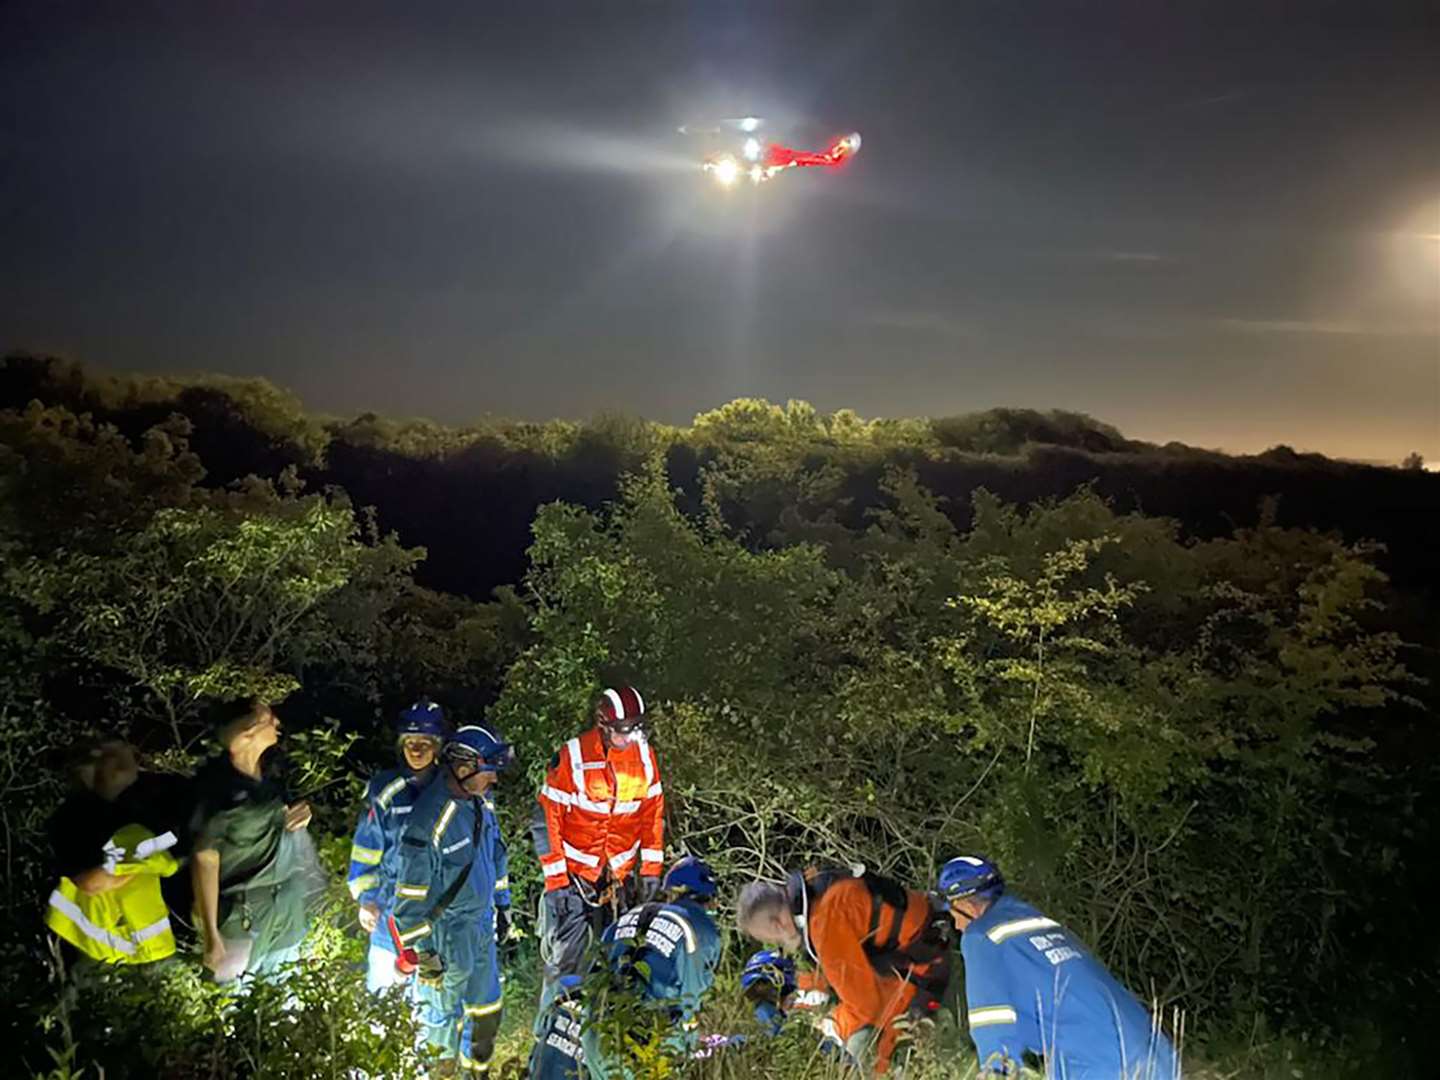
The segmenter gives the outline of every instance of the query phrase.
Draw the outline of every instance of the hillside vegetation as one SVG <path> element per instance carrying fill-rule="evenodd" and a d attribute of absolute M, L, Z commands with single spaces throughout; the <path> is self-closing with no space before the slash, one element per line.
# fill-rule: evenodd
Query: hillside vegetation
<path fill-rule="evenodd" d="M 1076 928 L 1140 995 L 1185 1018 L 1189 1053 L 1225 1075 L 1420 1076 L 1438 1001 L 1434 949 L 1421 934 L 1438 878 L 1431 850 L 1436 797 L 1434 559 L 1440 478 L 1277 451 L 1249 458 L 1137 443 L 1081 414 L 1004 409 L 935 420 L 876 420 L 749 400 L 728 403 L 681 429 L 627 418 L 449 427 L 426 421 L 315 418 L 288 394 L 260 380 L 102 378 L 54 361 L 12 356 L 0 368 L 0 780 L 5 866 L 0 938 L 9 1042 L 29 1068 L 67 1077 L 99 1063 L 113 1076 L 414 1075 L 402 1012 L 367 1000 L 354 970 L 363 946 L 341 888 L 293 1007 L 262 994 L 229 1008 L 182 963 L 158 980 L 134 973 L 68 997 L 46 952 L 39 914 L 51 881 L 41 826 L 65 792 L 59 765 L 69 747 L 100 732 L 124 732 L 158 769 L 188 771 L 205 748 L 204 710 L 214 699 L 258 692 L 282 703 L 294 789 L 314 793 L 321 854 L 339 871 L 363 777 L 389 762 L 388 717 L 423 691 L 463 719 L 487 718 L 517 744 L 520 764 L 499 797 L 522 913 L 532 911 L 540 880 L 525 828 L 536 780 L 599 684 L 633 680 L 656 705 L 651 731 L 665 768 L 670 849 L 704 854 L 730 886 L 810 861 L 860 861 L 923 887 L 943 858 L 977 849 L 1001 862 L 1020 893 Z M 814 1067 L 799 1032 L 691 1074 L 791 1076 Z M 513 962 L 506 1047 L 512 1071 L 524 1054 L 534 955 L 526 944 Z M 744 944 L 733 939 L 709 1024 L 734 1031 L 733 973 Z M 965 1076 L 973 1061 L 960 1030 L 948 1031 L 934 1075 Z"/>

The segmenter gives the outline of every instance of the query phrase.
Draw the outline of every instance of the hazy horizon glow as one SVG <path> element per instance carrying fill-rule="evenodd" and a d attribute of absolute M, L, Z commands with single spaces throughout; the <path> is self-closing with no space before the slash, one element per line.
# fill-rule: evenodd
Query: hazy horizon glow
<path fill-rule="evenodd" d="M 802 3 L 718 5 L 259 3 L 218 10 L 173 2 L 97 10 L 20 0 L 0 9 L 0 213 L 0 347 L 62 354 L 108 370 L 262 375 L 298 393 L 316 412 L 421 415 L 456 423 L 488 413 L 535 419 L 619 410 L 677 424 L 735 397 L 798 398 L 871 416 L 947 415 L 1001 405 L 1087 412 L 1136 438 L 1252 452 L 1280 443 L 1352 459 L 1440 458 L 1440 66 L 1440 25 L 1430 5 L 1396 3 L 1296 12 L 1291 4 L 1210 4 L 1186 13 L 1139 2 L 1104 6 Z M 768 184 L 722 188 L 698 172 L 701 141 L 676 129 L 754 115 L 764 136 L 811 148 L 858 129 L 865 149 L 839 173 L 795 169 Z"/>

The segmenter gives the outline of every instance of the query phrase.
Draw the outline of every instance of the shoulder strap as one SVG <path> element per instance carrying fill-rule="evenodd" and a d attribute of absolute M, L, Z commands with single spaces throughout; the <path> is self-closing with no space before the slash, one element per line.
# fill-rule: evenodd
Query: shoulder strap
<path fill-rule="evenodd" d="M 909 907 L 909 895 L 901 888 L 902 904 L 892 904 L 893 893 L 884 888 L 887 879 L 879 879 L 880 889 L 872 891 L 871 939 L 864 944 L 864 950 L 873 968 L 882 975 L 896 974 L 904 978 L 912 978 L 915 967 L 934 963 L 948 955 L 952 945 L 948 919 L 927 918 L 926 925 L 902 948 L 901 939 L 902 926 Z M 876 932 L 881 920 L 880 911 L 887 906 L 893 911 L 889 931 L 882 939 Z"/>
<path fill-rule="evenodd" d="M 871 913 L 867 951 L 878 953 L 893 951 L 899 947 L 902 925 L 909 898 L 905 890 L 891 879 L 866 871 L 861 877 L 871 898 Z M 879 932 L 885 908 L 892 912 L 888 931 L 882 938 Z"/>
<path fill-rule="evenodd" d="M 471 857 L 461 872 L 431 907 L 427 917 L 431 921 L 437 920 L 456 898 L 466 883 L 473 869 L 483 825 L 483 804 L 477 805 L 478 801 L 472 798 L 471 801 L 474 812 L 471 840 Z"/>

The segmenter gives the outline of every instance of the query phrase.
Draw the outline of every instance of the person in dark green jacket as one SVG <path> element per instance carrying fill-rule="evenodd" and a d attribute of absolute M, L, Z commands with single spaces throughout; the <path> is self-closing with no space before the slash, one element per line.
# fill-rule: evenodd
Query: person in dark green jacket
<path fill-rule="evenodd" d="M 287 803 L 282 786 L 265 773 L 264 760 L 280 741 L 281 725 L 273 710 L 264 701 L 250 700 L 224 708 L 216 731 L 224 751 L 206 764 L 198 775 L 193 870 L 197 925 L 203 946 L 203 962 L 222 983 L 243 975 L 264 975 L 297 958 L 306 931 L 308 895 L 313 881 L 313 850 L 304 831 L 312 815 L 306 802 Z"/>

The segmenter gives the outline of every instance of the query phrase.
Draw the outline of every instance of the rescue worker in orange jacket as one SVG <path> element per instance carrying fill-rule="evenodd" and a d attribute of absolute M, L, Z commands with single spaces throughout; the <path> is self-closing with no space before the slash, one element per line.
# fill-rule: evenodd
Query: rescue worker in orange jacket
<path fill-rule="evenodd" d="M 894 1055 L 909 1043 L 917 1023 L 928 1021 L 938 1009 L 950 977 L 949 938 L 942 913 L 933 911 L 928 895 L 860 870 L 812 870 L 791 874 L 785 886 L 761 881 L 746 885 L 738 899 L 738 929 L 758 941 L 808 955 L 818 968 L 816 975 L 800 980 L 803 989 L 830 989 L 839 1003 L 824 1023 L 824 1031 L 860 1066 L 885 1074 Z"/>
<path fill-rule="evenodd" d="M 660 885 L 664 854 L 663 795 L 657 759 L 644 734 L 644 700 L 632 686 L 602 691 L 593 709 L 594 728 L 570 740 L 554 755 L 539 795 L 533 831 L 546 885 L 540 923 L 547 986 L 564 975 L 581 974 L 586 947 L 626 909 L 653 899 Z"/>

